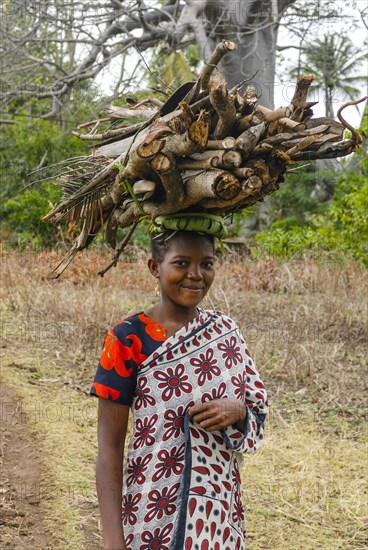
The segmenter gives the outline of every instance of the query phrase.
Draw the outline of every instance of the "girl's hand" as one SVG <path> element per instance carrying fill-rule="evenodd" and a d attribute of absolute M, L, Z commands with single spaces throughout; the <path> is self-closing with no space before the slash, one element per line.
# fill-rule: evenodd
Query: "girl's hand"
<path fill-rule="evenodd" d="M 210 432 L 218 430 L 224 429 L 231 425 L 235 425 L 237 429 L 243 432 L 245 427 L 246 409 L 244 403 L 237 399 L 224 398 L 214 400 L 196 405 L 190 408 L 188 412 L 189 416 L 202 428 Z"/>

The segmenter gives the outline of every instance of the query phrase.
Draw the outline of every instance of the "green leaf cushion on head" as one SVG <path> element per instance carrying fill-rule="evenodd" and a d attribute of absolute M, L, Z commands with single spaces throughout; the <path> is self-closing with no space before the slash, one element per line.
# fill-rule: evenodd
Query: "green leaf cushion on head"
<path fill-rule="evenodd" d="M 215 215 L 202 212 L 187 212 L 185 213 L 180 213 L 168 216 L 158 217 L 150 228 L 152 239 L 161 234 L 167 231 L 192 231 L 201 234 L 213 235 L 215 238 L 222 239 L 227 236 L 227 229 L 224 222 L 224 218 L 220 216 Z"/>

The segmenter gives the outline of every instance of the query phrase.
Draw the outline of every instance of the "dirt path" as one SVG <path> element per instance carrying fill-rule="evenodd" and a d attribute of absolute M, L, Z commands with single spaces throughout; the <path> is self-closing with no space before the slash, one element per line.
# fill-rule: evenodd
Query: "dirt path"
<path fill-rule="evenodd" d="M 22 403 L 13 388 L 2 380 L 0 386 L 0 414 L 1 436 L 0 471 L 0 547 L 18 550 L 28 548 L 35 550 L 54 550 L 53 535 L 48 532 L 44 521 L 47 507 L 47 498 L 51 496 L 48 489 L 50 479 L 43 465 L 42 454 L 39 443 L 41 435 L 27 425 Z M 86 502 L 80 505 L 81 526 L 84 536 L 85 542 L 82 548 L 90 550 L 97 550 L 102 547 L 99 543 L 97 509 L 95 504 Z"/>
<path fill-rule="evenodd" d="M 2 548 L 22 549 L 28 548 L 45 550 L 52 547 L 51 537 L 47 536 L 43 525 L 44 509 L 45 504 L 40 497 L 43 483 L 42 458 L 38 443 L 38 435 L 27 427 L 20 403 L 13 389 L 2 381 L 0 393 L 1 401 L 1 428 L 2 450 L 0 458 L 1 470 L 1 497 L 0 501 L 2 520 L 1 518 L 0 544 Z"/>

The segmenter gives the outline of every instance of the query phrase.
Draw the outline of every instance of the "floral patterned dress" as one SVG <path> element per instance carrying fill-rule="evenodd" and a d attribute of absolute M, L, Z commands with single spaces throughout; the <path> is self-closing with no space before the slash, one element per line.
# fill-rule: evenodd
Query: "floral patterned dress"
<path fill-rule="evenodd" d="M 123 504 L 122 517 L 125 539 L 129 550 L 232 550 L 245 548 L 245 530 L 239 470 L 242 454 L 258 450 L 263 438 L 263 424 L 267 409 L 266 391 L 247 349 L 239 329 L 232 319 L 218 312 L 199 310 L 198 316 L 172 336 L 165 340 L 165 329 L 141 313 L 119 322 L 107 335 L 91 394 L 131 406 L 133 414 L 133 434 L 130 441 L 123 481 Z M 207 432 L 189 418 L 187 410 L 195 404 L 221 398 L 235 398 L 243 402 L 246 409 L 246 426 L 244 434 L 231 426 L 222 431 Z"/>

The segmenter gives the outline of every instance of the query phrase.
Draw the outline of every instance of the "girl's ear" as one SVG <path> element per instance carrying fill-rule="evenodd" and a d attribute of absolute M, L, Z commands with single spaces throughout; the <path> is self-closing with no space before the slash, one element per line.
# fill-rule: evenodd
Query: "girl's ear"
<path fill-rule="evenodd" d="M 150 258 L 148 261 L 148 267 L 151 274 L 156 278 L 159 276 L 159 265 L 158 261 L 153 259 L 154 258 Z"/>

